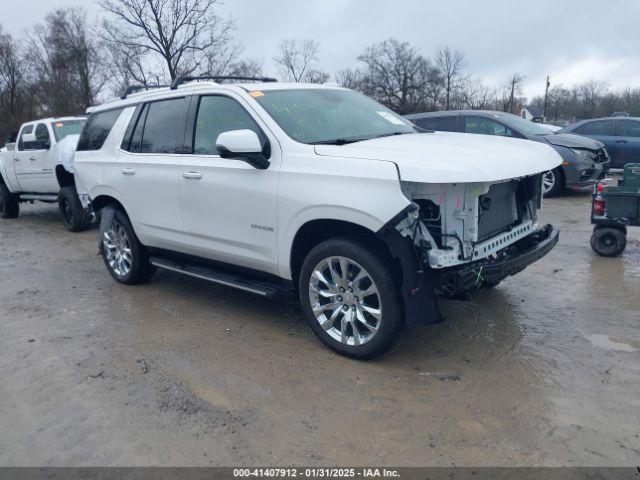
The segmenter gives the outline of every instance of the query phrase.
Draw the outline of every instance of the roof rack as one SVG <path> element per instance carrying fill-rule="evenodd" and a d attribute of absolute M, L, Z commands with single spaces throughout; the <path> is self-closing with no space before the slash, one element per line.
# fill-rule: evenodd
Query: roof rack
<path fill-rule="evenodd" d="M 119 99 L 126 99 L 128 95 L 141 90 L 148 90 L 154 88 L 165 88 L 169 85 L 128 85 L 122 92 Z"/>
<path fill-rule="evenodd" d="M 261 77 L 239 76 L 220 76 L 202 75 L 200 76 L 180 76 L 175 79 L 170 85 L 170 89 L 175 90 L 180 85 L 190 81 L 203 80 L 212 80 L 216 81 L 223 80 L 240 80 L 245 81 L 268 82 L 277 82 L 277 79 L 268 77 Z"/>

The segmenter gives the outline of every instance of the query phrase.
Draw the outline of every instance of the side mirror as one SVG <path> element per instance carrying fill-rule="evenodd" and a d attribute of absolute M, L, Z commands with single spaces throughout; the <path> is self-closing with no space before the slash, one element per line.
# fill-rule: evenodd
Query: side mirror
<path fill-rule="evenodd" d="M 222 158 L 237 159 L 245 161 L 258 169 L 265 169 L 269 167 L 270 163 L 263 152 L 262 146 L 257 134 L 254 131 L 247 129 L 223 132 L 219 135 L 216 141 L 216 146 Z"/>
<path fill-rule="evenodd" d="M 22 136 L 22 141 L 25 142 L 31 143 L 32 142 L 36 142 L 37 140 L 35 133 L 27 133 Z"/>

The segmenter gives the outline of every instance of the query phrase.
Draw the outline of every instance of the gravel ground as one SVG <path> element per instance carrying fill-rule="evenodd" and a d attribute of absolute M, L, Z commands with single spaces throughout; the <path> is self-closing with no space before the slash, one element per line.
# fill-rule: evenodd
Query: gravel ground
<path fill-rule="evenodd" d="M 306 465 L 576 465 L 591 466 L 636 465 L 640 460 L 640 229 L 630 229 L 628 249 L 621 258 L 607 259 L 596 256 L 590 248 L 589 195 L 580 194 L 546 201 L 542 219 L 561 228 L 561 242 L 551 254 L 494 290 L 477 295 L 471 302 L 441 302 L 447 322 L 412 330 L 394 353 L 374 362 L 356 362 L 336 355 L 322 347 L 305 324 L 297 305 L 268 300 L 161 271 L 148 286 L 128 287 L 118 285 L 109 277 L 97 252 L 97 230 L 72 235 L 64 230 L 54 205 L 25 206 L 19 219 L 0 223 L 0 465 Z"/>

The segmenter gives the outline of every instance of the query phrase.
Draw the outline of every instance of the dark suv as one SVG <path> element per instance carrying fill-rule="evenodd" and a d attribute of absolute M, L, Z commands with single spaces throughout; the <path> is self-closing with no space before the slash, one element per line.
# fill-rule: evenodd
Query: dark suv
<path fill-rule="evenodd" d="M 614 117 L 606 117 L 580 121 L 559 131 L 558 133 L 572 133 L 591 138 L 603 143 L 611 159 L 610 167 L 617 168 L 622 168 L 628 163 L 636 163 L 640 162 L 640 118 L 636 117 L 625 117 L 618 116 Z"/>
<path fill-rule="evenodd" d="M 561 193 L 565 188 L 577 190 L 592 186 L 604 175 L 609 159 L 603 144 L 597 141 L 577 135 L 569 134 L 554 134 L 549 130 L 539 125 L 512 114 L 495 111 L 469 111 L 434 112 L 415 114 L 405 117 L 425 130 L 445 131 L 504 136 L 525 139 L 549 144 L 562 156 L 563 162 L 559 167 L 546 173 L 543 178 L 543 192 L 545 196 L 552 196 Z"/>

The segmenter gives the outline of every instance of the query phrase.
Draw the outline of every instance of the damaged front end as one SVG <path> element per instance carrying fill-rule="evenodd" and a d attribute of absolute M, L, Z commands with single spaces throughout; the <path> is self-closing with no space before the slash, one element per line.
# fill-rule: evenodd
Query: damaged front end
<path fill-rule="evenodd" d="M 468 298 L 471 294 L 495 285 L 508 276 L 517 273 L 549 252 L 558 241 L 558 230 L 549 225 L 538 230 L 537 215 L 542 203 L 541 174 L 495 182 L 436 184 L 402 182 L 403 193 L 413 203 L 380 231 L 395 257 L 404 262 L 403 269 L 412 262 L 406 253 L 397 256 L 394 252 L 402 242 L 415 258 L 412 267 L 415 273 L 402 288 L 403 296 L 429 288 L 432 295 L 453 298 Z M 435 320 L 423 318 L 420 323 L 429 323 Z"/>

